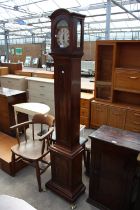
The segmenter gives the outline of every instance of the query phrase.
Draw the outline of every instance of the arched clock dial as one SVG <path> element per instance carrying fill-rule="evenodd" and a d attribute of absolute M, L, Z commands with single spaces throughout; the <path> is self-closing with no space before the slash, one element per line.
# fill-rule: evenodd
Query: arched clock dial
<path fill-rule="evenodd" d="M 57 27 L 57 32 L 56 37 L 58 46 L 61 48 L 65 48 L 69 46 L 70 44 L 70 35 L 69 31 L 68 24 L 65 20 L 62 20 L 58 22 Z"/>
<path fill-rule="evenodd" d="M 69 46 L 69 32 L 68 28 L 62 28 L 58 31 L 57 38 L 57 43 L 61 48 L 65 48 Z"/>

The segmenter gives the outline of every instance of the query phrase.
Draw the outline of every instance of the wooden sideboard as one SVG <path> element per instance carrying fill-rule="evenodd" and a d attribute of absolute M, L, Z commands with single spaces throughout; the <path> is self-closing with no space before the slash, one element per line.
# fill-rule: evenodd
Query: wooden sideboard
<path fill-rule="evenodd" d="M 6 75 L 2 75 L 0 78 L 1 86 L 7 88 L 18 90 L 26 91 L 27 89 L 27 82 L 26 78 L 25 80 L 26 76 L 22 76 L 10 74 Z"/>
<path fill-rule="evenodd" d="M 1 63 L 0 66 L 7 67 L 8 67 L 8 70 L 10 74 L 15 74 L 15 71 L 20 70 L 22 70 L 22 63 Z"/>
<path fill-rule="evenodd" d="M 0 90 L 0 104 L 1 102 L 0 109 L 0 131 L 1 131 L 8 134 L 12 135 L 16 134 L 10 129 L 10 126 L 14 125 L 15 123 L 14 109 L 12 105 L 19 103 L 27 102 L 26 93 L 25 91 L 22 91 L 5 88 L 1 87 Z M 18 116 L 19 122 L 23 122 L 27 120 L 28 120 L 28 116 L 24 114 L 21 113 L 20 112 Z"/>
<path fill-rule="evenodd" d="M 0 65 L 0 76 L 3 75 L 7 75 L 9 73 L 8 68 L 9 67 L 1 67 Z"/>
<path fill-rule="evenodd" d="M 47 104 L 50 108 L 50 114 L 55 115 L 54 102 L 54 80 L 52 79 L 43 78 L 35 77 L 27 77 L 28 83 L 28 88 L 29 102 L 37 102 Z"/>
<path fill-rule="evenodd" d="M 140 151 L 140 134 L 133 132 L 129 131 L 104 125 L 98 129 L 90 135 L 91 141 L 91 159 L 90 176 L 89 193 L 88 202 L 92 204 L 100 209 L 109 210 L 140 210 L 140 204 L 138 200 L 140 196 L 140 177 L 139 173 L 140 169 L 140 164 L 137 160 L 138 155 Z"/>
<path fill-rule="evenodd" d="M 136 132 L 140 132 L 140 60 L 138 56 L 140 53 L 140 40 L 123 40 L 125 41 L 117 40 L 108 40 L 102 41 L 101 40 L 96 42 L 96 58 L 95 89 L 95 99 L 91 105 L 91 127 L 98 127 L 104 124 Z"/>
<path fill-rule="evenodd" d="M 54 79 L 54 72 L 50 71 L 43 70 L 39 70 L 35 69 L 35 70 L 28 68 L 30 69 L 24 69 L 19 71 L 19 70 L 14 73 L 17 75 L 19 75 L 33 77 L 39 77 L 43 78 Z"/>

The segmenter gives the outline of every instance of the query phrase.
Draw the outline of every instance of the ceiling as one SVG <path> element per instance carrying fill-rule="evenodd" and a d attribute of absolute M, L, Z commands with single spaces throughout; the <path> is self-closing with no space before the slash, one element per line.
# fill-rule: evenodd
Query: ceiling
<path fill-rule="evenodd" d="M 130 33 L 133 39 L 139 39 L 140 27 L 140 0 L 77 0 L 69 0 L 71 1 L 63 0 L 0 0 L 0 39 L 5 39 L 6 35 L 10 39 L 15 38 L 34 37 L 34 38 L 38 37 L 45 39 L 50 38 L 50 20 L 48 16 L 55 10 L 59 8 L 63 8 L 67 9 L 72 12 L 80 13 L 86 15 L 85 22 L 85 38 L 94 39 L 104 39 L 106 35 L 106 29 L 110 30 L 110 39 L 115 39 L 119 35 L 126 39 L 129 37 Z M 111 12 L 111 16 L 106 15 L 110 13 L 106 11 Z M 109 6 L 111 4 L 111 11 Z"/>

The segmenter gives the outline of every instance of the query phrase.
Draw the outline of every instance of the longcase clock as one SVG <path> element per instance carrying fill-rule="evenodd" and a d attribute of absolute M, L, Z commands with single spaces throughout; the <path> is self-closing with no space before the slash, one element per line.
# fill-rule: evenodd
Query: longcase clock
<path fill-rule="evenodd" d="M 84 20 L 85 16 L 80 14 L 75 13 L 71 13 L 64 9 L 59 9 L 54 11 L 50 17 L 51 21 L 51 55 L 54 60 L 54 80 L 55 102 L 56 135 L 56 144 L 50 147 L 51 159 L 52 177 L 50 181 L 46 183 L 46 187 L 52 190 L 69 201 L 74 202 L 81 193 L 85 191 L 85 187 L 82 181 L 82 148 L 79 143 L 80 121 L 80 98 L 81 76 L 81 58 L 83 55 L 83 47 L 84 25 Z"/>

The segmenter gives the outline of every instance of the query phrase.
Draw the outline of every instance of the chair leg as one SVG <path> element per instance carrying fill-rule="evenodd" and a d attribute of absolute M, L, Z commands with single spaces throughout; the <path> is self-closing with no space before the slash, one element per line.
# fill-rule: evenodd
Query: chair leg
<path fill-rule="evenodd" d="M 90 149 L 86 148 L 85 151 L 86 149 L 86 166 L 85 164 L 86 171 L 86 175 L 89 176 L 90 174 L 90 157 L 91 159 L 90 155 L 91 156 L 90 152 L 91 154 Z"/>
<path fill-rule="evenodd" d="M 84 148 L 83 153 L 84 165 L 86 168 L 86 149 L 84 144 L 83 146 L 83 150 Z"/>
<path fill-rule="evenodd" d="M 35 166 L 36 164 L 36 175 L 38 186 L 39 192 L 43 191 L 42 190 L 41 185 L 41 178 L 39 165 L 39 161 L 36 161 Z"/>
<path fill-rule="evenodd" d="M 12 160 L 11 164 L 12 168 L 11 169 L 12 173 L 11 171 L 12 174 L 10 175 L 15 176 L 15 158 L 16 160 L 14 152 L 12 152 Z"/>

